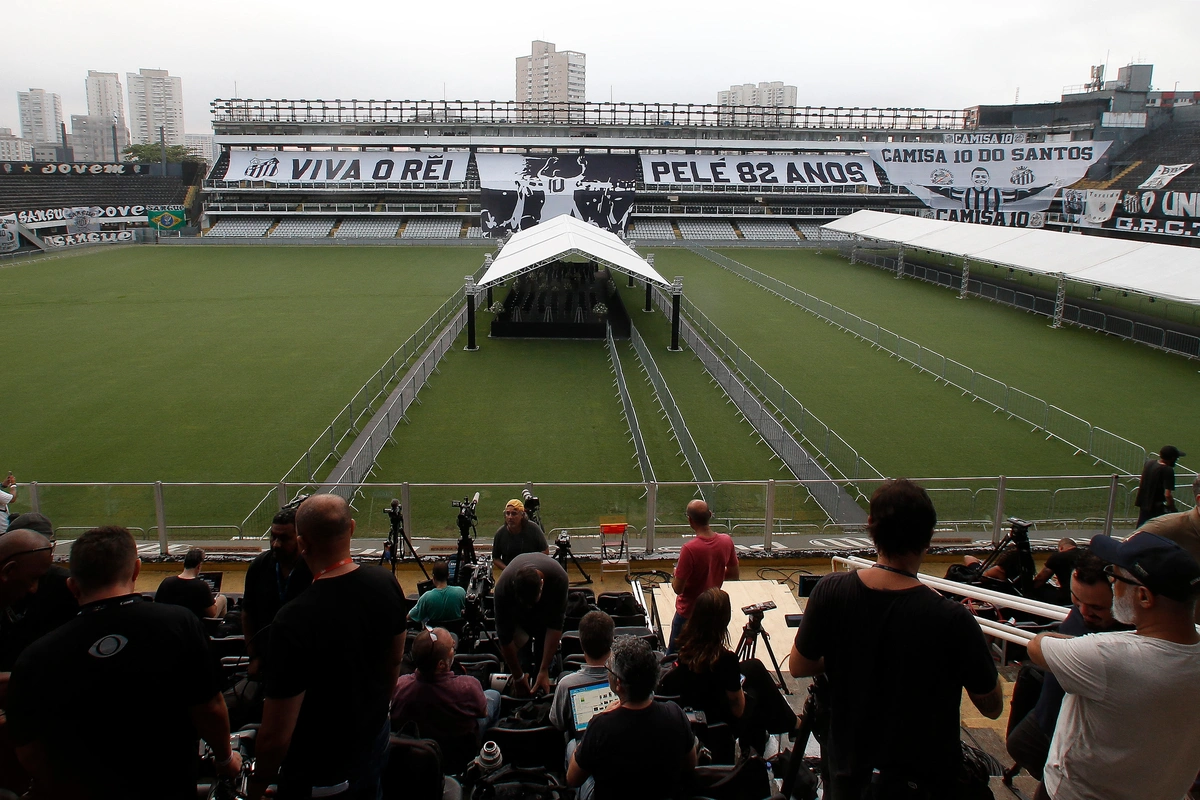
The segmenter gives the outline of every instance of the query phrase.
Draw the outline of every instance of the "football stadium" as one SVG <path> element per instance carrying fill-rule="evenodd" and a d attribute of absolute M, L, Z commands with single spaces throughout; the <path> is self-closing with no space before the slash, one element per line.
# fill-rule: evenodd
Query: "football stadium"
<path fill-rule="evenodd" d="M 496 101 L 212 100 L 217 158 L 209 164 L 154 163 L 0 161 L 0 295 L 8 352 L 37 355 L 9 362 L 3 455 L 9 519 L 44 519 L 55 557 L 76 569 L 74 544 L 116 525 L 131 532 L 142 565 L 135 589 L 150 596 L 167 576 L 204 577 L 216 612 L 202 614 L 241 768 L 232 778 L 221 747 L 210 742 L 197 779 L 202 792 L 247 798 L 274 781 L 248 765 L 273 761 L 272 693 L 256 697 L 262 644 L 233 620 L 253 611 L 250 565 L 273 553 L 281 524 L 304 537 L 304 514 L 345 500 L 354 519 L 346 559 L 308 563 L 319 580 L 352 564 L 386 566 L 412 600 L 457 584 L 467 591 L 452 622 L 412 624 L 402 673 L 447 667 L 500 694 L 500 719 L 461 735 L 433 720 L 407 731 L 392 705 L 391 748 L 379 789 L 385 797 L 571 797 L 574 785 L 599 747 L 587 721 L 614 698 L 628 705 L 637 659 L 613 629 L 666 654 L 682 619 L 685 651 L 697 641 L 701 603 L 677 579 L 696 538 L 729 541 L 737 557 L 724 585 L 724 624 L 739 643 L 744 691 L 765 729 L 679 699 L 690 691 L 653 690 L 683 707 L 699 744 L 685 793 L 659 797 L 1044 797 L 1058 774 L 1045 757 L 1032 769 L 1012 735 L 1039 697 L 1028 667 L 1057 663 L 1043 640 L 1081 603 L 1062 557 L 1101 535 L 1109 552 L 1136 547 L 1145 518 L 1148 475 L 1170 467 L 1169 511 L 1195 516 L 1196 410 L 1200 338 L 1200 92 L 1155 91 L 1140 64 L 1048 103 L 947 109 Z M 965 776 L 954 790 L 925 775 L 912 793 L 849 794 L 832 765 L 821 720 L 839 684 L 806 680 L 809 651 L 791 644 L 819 577 L 880 566 L 969 608 L 983 635 L 1006 711 L 999 720 L 971 683 L 960 684 Z M 518 654 L 504 613 L 509 558 L 499 549 L 512 508 L 538 528 L 540 546 L 567 575 L 566 611 Z M 512 680 L 556 646 L 551 677 L 604 666 L 589 649 L 594 612 L 605 611 L 613 651 L 601 692 L 570 694 L 576 728 L 563 732 L 542 717 L 523 726 L 501 724 L 527 703 Z M 937 511 L 925 560 L 890 560 L 876 528 L 899 477 L 914 480 Z M 296 796 L 356 796 L 357 776 L 314 776 Z M 793 713 L 782 729 L 762 719 L 781 696 Z M 294 796 L 296 768 L 285 761 L 278 796 Z M 517 775 L 501 781 L 489 745 Z M 431 768 L 416 741 L 441 745 Z M 277 606 L 289 594 L 276 562 Z M 454 633 L 455 650 L 439 650 L 440 631 Z"/>

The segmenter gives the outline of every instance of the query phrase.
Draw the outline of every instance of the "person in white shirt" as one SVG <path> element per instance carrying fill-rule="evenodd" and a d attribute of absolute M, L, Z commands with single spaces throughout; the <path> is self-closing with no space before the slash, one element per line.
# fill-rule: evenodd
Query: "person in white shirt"
<path fill-rule="evenodd" d="M 1148 533 L 1138 533 L 1122 543 L 1103 534 L 1092 538 L 1091 550 L 1111 565 L 1105 569 L 1113 585 L 1113 615 L 1120 622 L 1137 626 L 1135 631 L 1102 633 L 1076 638 L 1042 633 L 1029 644 L 1030 660 L 1053 673 L 1067 694 L 1060 712 L 1045 769 L 1045 780 L 1035 796 L 1057 800 L 1181 800 L 1200 771 L 1200 638 L 1192 619 L 1200 587 L 1200 565 L 1188 552 L 1170 540 Z"/>
<path fill-rule="evenodd" d="M 11 470 L 0 484 L 0 534 L 6 531 L 11 520 L 14 515 L 10 513 L 9 506 L 15 499 L 17 494 L 16 485 L 16 480 Z"/>

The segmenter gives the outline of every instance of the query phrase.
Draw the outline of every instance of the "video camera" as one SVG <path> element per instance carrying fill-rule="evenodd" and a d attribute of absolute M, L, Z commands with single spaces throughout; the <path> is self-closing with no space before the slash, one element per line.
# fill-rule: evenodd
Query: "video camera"
<path fill-rule="evenodd" d="M 541 525 L 540 512 L 540 501 L 538 497 L 534 495 L 526 488 L 522 488 L 521 492 L 522 496 L 522 501 L 528 518 L 539 525 Z"/>
<path fill-rule="evenodd" d="M 460 509 L 456 521 L 462 535 L 467 536 L 471 528 L 473 523 L 477 518 L 476 508 L 480 498 L 480 493 L 476 492 L 472 498 L 464 497 L 463 501 L 451 501 L 451 506 Z"/>
<path fill-rule="evenodd" d="M 571 545 L 570 537 L 566 530 L 558 534 L 555 540 L 555 544 L 559 547 L 569 550 Z"/>
<path fill-rule="evenodd" d="M 384 510 L 391 519 L 391 532 L 395 534 L 403 530 L 403 517 L 399 499 L 392 499 L 390 506 Z"/>
<path fill-rule="evenodd" d="M 778 605 L 773 601 L 765 601 L 741 608 L 742 613 L 748 617 L 754 617 L 756 616 L 761 618 L 766 611 L 776 609 Z"/>
<path fill-rule="evenodd" d="M 486 621 L 486 617 L 483 605 L 484 599 L 491 593 L 495 583 L 492 574 L 492 562 L 489 555 L 480 555 L 475 563 L 469 565 L 471 576 L 467 585 L 463 613 L 463 619 L 468 625 L 482 629 Z"/>

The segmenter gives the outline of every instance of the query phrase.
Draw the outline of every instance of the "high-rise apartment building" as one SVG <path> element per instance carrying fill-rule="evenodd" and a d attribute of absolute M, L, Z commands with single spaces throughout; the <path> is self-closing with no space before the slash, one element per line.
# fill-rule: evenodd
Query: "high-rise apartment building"
<path fill-rule="evenodd" d="M 21 137 L 15 135 L 10 128 L 0 128 L 0 161 L 31 161 L 33 157 L 32 144 Z"/>
<path fill-rule="evenodd" d="M 51 143 L 64 144 L 62 131 L 63 115 L 60 95 L 32 88 L 27 92 L 18 92 L 18 106 L 22 138 L 32 144 Z"/>
<path fill-rule="evenodd" d="M 70 140 L 75 162 L 117 162 L 123 160 L 122 155 L 128 139 L 123 125 L 117 125 L 112 117 L 86 115 L 72 115 Z"/>
<path fill-rule="evenodd" d="M 160 126 L 163 130 L 166 145 L 183 145 L 185 135 L 182 87 L 181 78 L 170 76 L 166 70 L 142 69 L 137 73 L 127 73 L 129 117 L 131 139 L 134 144 L 158 143 L 160 136 Z"/>
<path fill-rule="evenodd" d="M 213 134 L 185 134 L 185 147 L 195 156 L 202 159 L 211 166 L 218 159 L 220 149 L 216 147 Z"/>
<path fill-rule="evenodd" d="M 129 131 L 126 120 L 123 91 L 118 73 L 101 72 L 89 69 L 85 83 L 87 95 L 88 117 L 107 119 L 112 124 L 116 123 L 117 129 L 118 156 L 129 143 Z M 110 160 L 121 160 L 118 157 Z"/>
<path fill-rule="evenodd" d="M 718 104 L 725 106 L 793 107 L 797 104 L 797 87 L 776 82 L 761 82 L 757 84 L 732 85 L 730 89 L 718 92 Z"/>
<path fill-rule="evenodd" d="M 586 93 L 585 79 L 586 57 L 584 53 L 572 51 L 557 51 L 554 43 L 534 40 L 531 55 L 516 58 L 516 100 L 520 102 L 584 102 Z"/>

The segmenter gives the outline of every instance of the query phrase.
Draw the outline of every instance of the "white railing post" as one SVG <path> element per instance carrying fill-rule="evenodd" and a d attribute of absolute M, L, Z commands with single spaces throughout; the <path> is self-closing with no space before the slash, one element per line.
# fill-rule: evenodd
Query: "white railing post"
<path fill-rule="evenodd" d="M 286 505 L 289 501 L 287 490 L 287 484 L 286 480 L 280 480 L 276 490 L 278 507 L 281 508 Z"/>
<path fill-rule="evenodd" d="M 993 542 L 1000 542 L 1002 525 L 1004 519 L 1005 507 L 1006 475 L 998 477 L 996 506 L 995 506 L 992 536 Z"/>
<path fill-rule="evenodd" d="M 411 511 L 410 483 L 406 481 L 401 484 L 401 509 L 405 527 L 405 532 L 411 539 L 413 535 L 413 517 Z"/>
<path fill-rule="evenodd" d="M 38 491 L 38 483 L 35 481 L 29 483 L 27 487 L 32 511 L 38 513 L 41 511 L 39 494 Z"/>
<path fill-rule="evenodd" d="M 658 486 L 657 482 L 651 481 L 645 484 L 646 490 L 646 524 L 645 528 L 646 544 L 646 554 L 652 553 L 655 549 L 655 518 L 656 512 L 657 490 Z"/>
<path fill-rule="evenodd" d="M 160 555 L 165 556 L 169 555 L 167 527 L 165 515 L 165 508 L 163 492 L 163 485 L 161 481 L 156 481 L 154 485 L 154 493 L 156 520 L 160 550 Z"/>
<path fill-rule="evenodd" d="M 1119 476 L 1113 473 L 1110 477 L 1110 487 L 1109 496 L 1103 529 L 1103 534 L 1107 536 L 1111 536 L 1113 532 L 1113 526 L 1117 496 L 1119 489 Z"/>
<path fill-rule="evenodd" d="M 766 483 L 765 502 L 765 510 L 764 537 L 763 541 L 765 554 L 771 554 L 773 547 L 774 514 L 776 483 L 774 479 L 768 479 Z"/>

